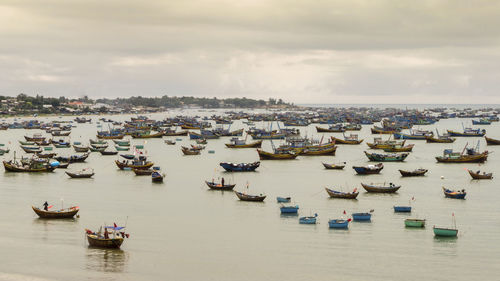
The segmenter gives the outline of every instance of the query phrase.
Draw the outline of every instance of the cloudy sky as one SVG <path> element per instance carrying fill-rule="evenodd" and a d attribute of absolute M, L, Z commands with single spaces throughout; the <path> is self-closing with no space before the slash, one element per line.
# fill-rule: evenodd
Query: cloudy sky
<path fill-rule="evenodd" d="M 275 97 L 299 103 L 500 103 L 500 1 L 459 1 L 349 0 L 279 1 L 265 0 L 196 1 L 108 0 L 46 0 L 42 1 L 0 0 L 0 95 L 32 94 L 99 97 L 180 95 L 263 98 Z"/>

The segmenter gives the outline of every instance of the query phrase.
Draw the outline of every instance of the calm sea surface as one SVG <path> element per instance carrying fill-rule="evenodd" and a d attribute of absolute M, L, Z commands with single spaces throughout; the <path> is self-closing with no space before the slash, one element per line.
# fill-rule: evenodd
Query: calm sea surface
<path fill-rule="evenodd" d="M 484 138 L 460 138 L 453 144 L 429 144 L 424 141 L 406 141 L 417 144 L 405 163 L 386 163 L 380 175 L 357 176 L 351 166 L 369 164 L 363 153 L 367 148 L 365 143 L 353 146 L 340 145 L 335 156 L 300 157 L 289 161 L 262 161 L 261 167 L 254 173 L 225 173 L 219 165 L 220 161 L 251 162 L 259 160 L 255 149 L 227 149 L 224 145 L 229 138 L 210 140 L 202 156 L 183 156 L 179 146 L 194 143 L 185 137 L 174 146 L 166 145 L 162 139 L 148 139 L 145 144 L 146 153 L 167 175 L 164 184 L 152 184 L 150 177 L 138 177 L 131 171 L 119 171 L 114 163 L 115 157 L 92 153 L 87 162 L 70 165 L 71 169 L 90 167 L 97 172 L 93 179 L 69 179 L 61 168 L 49 174 L 4 173 L 0 175 L 0 280 L 291 280 L 496 280 L 500 261 L 500 187 L 497 180 L 472 181 L 465 169 L 470 168 L 491 171 L 500 176 L 500 147 L 486 146 Z M 119 250 L 88 249 L 84 234 L 84 228 L 97 230 L 99 225 L 114 223 L 127 226 L 130 237 Z M 466 143 L 475 145 L 478 140 L 482 148 L 494 152 L 485 164 L 437 164 L 434 158 L 447 147 L 461 151 Z M 347 190 L 360 186 L 360 182 L 371 183 L 391 182 L 403 185 L 397 194 L 369 194 L 362 191 L 356 201 L 329 199 L 323 187 Z M 264 193 L 269 196 L 264 203 L 239 202 L 232 192 L 209 191 L 203 181 L 222 176 L 228 181 L 237 183 L 235 190 L 245 190 L 248 182 L 250 193 Z M 80 218 L 73 220 L 40 220 L 31 209 L 31 205 L 40 205 L 46 200 L 56 206 L 80 205 Z M 319 213 L 319 225 L 299 225 L 297 217 L 282 217 L 275 196 L 290 196 L 300 207 L 300 216 Z M 374 208 L 372 223 L 352 223 L 347 231 L 328 229 L 328 219 L 340 218 L 345 209 L 347 213 L 367 211 Z M 42 131 L 9 129 L 0 133 L 0 141 L 22 156 L 18 142 L 24 135 Z M 91 124 L 78 124 L 71 134 L 71 140 L 88 144 L 88 138 L 95 138 L 97 116 Z M 456 218 L 459 235 L 457 239 L 437 239 L 433 237 L 432 225 L 451 227 L 452 212 Z M 418 126 L 423 129 L 462 129 L 461 123 L 470 124 L 469 119 L 447 119 L 430 126 Z M 441 186 L 468 190 L 467 200 L 444 199 Z M 404 219 L 409 217 L 427 218 L 426 229 L 404 229 Z M 412 215 L 394 214 L 392 206 L 407 203 L 412 196 L 416 198 Z M 410 170 L 421 167 L 429 169 L 427 176 L 418 178 L 401 178 L 398 169 Z M 191 110 L 150 115 L 154 120 L 179 114 L 206 115 L 214 113 Z M 323 169 L 321 162 L 344 162 L 348 165 L 341 171 Z M 488 136 L 500 139 L 500 122 L 485 127 Z M 304 135 L 321 138 L 311 125 L 301 129 Z M 363 126 L 360 136 L 371 142 L 370 126 Z M 73 149 L 53 149 L 61 155 L 72 155 Z M 128 120 L 131 115 L 110 116 L 113 120 Z M 38 117 L 41 121 L 70 119 Z M 230 129 L 245 127 L 239 120 Z M 9 161 L 14 156 L 12 151 L 2 158 Z M 270 141 L 264 141 L 264 149 L 271 150 Z M 145 140 L 132 140 L 132 144 L 143 144 Z M 256 123 L 262 128 L 269 123 Z M 208 154 L 207 150 L 215 150 L 215 154 Z M 325 138 L 335 134 L 324 134 Z"/>

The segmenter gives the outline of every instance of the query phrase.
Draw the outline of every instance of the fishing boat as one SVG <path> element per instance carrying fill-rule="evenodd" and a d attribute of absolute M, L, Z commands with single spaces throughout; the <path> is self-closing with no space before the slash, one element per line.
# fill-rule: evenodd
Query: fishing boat
<path fill-rule="evenodd" d="M 353 213 L 352 215 L 353 221 L 362 221 L 367 222 L 371 221 L 371 213 Z"/>
<path fill-rule="evenodd" d="M 459 132 L 451 130 L 447 130 L 448 134 L 453 137 L 482 137 L 486 134 L 486 130 L 484 129 L 480 129 L 464 128 L 464 132 Z"/>
<path fill-rule="evenodd" d="M 466 193 L 465 189 L 454 191 L 456 190 L 451 190 L 444 187 L 442 187 L 444 194 L 446 198 L 459 199 L 465 199 L 467 193 Z"/>
<path fill-rule="evenodd" d="M 205 182 L 210 189 L 217 190 L 228 191 L 233 190 L 236 184 L 228 184 L 216 183 L 213 179 L 212 182 L 206 181 Z M 250 201 L 249 199 L 248 201 Z"/>
<path fill-rule="evenodd" d="M 89 151 L 89 147 L 88 147 L 73 145 L 73 147 L 75 151 L 75 152 L 79 152 L 82 153 L 87 152 Z"/>
<path fill-rule="evenodd" d="M 274 131 L 270 132 L 264 131 L 253 132 L 251 131 L 247 131 L 247 133 L 253 138 L 251 139 L 260 140 L 264 140 L 281 139 L 285 139 L 286 135 L 285 133 L 279 133 Z"/>
<path fill-rule="evenodd" d="M 395 145 L 385 148 L 383 148 L 384 152 L 411 152 L 414 146 L 414 144 L 410 144 L 410 145 L 403 146 Z"/>
<path fill-rule="evenodd" d="M 181 147 L 181 151 L 182 151 L 184 155 L 198 155 L 200 154 L 200 150 L 191 148 L 183 147 Z"/>
<path fill-rule="evenodd" d="M 131 160 L 135 158 L 135 155 L 133 154 L 120 154 L 120 156 L 128 160 Z"/>
<path fill-rule="evenodd" d="M 237 138 L 233 138 L 229 141 L 231 142 L 224 145 L 229 148 L 260 148 L 262 144 L 262 140 L 254 141 L 256 142 L 246 143 L 246 140 Z"/>
<path fill-rule="evenodd" d="M 401 188 L 401 185 L 396 185 L 390 182 L 388 186 L 382 185 L 367 184 L 361 183 L 362 187 L 368 192 L 379 193 L 395 193 L 397 190 Z"/>
<path fill-rule="evenodd" d="M 98 152 L 102 153 L 100 154 L 104 156 L 117 155 L 118 153 L 118 151 L 109 151 L 103 150 Z"/>
<path fill-rule="evenodd" d="M 294 159 L 298 156 L 296 153 L 292 152 L 284 152 L 276 151 L 273 153 L 264 151 L 260 149 L 257 149 L 257 151 L 261 160 L 287 160 Z"/>
<path fill-rule="evenodd" d="M 405 219 L 405 226 L 408 227 L 416 227 L 421 228 L 425 227 L 425 223 L 427 221 L 424 219 L 409 218 Z"/>
<path fill-rule="evenodd" d="M 207 144 L 207 140 L 205 139 L 196 139 L 195 142 L 200 145 L 201 144 Z"/>
<path fill-rule="evenodd" d="M 258 162 L 248 163 L 239 163 L 237 164 L 229 162 L 221 162 L 220 165 L 222 167 L 227 171 L 230 172 L 242 172 L 255 171 L 260 165 L 260 161 L 256 161 Z"/>
<path fill-rule="evenodd" d="M 25 141 L 19 140 L 19 142 L 21 145 L 30 146 L 34 146 L 37 144 L 33 141 Z"/>
<path fill-rule="evenodd" d="M 104 232 L 98 231 L 97 233 L 87 229 L 85 229 L 88 242 L 90 247 L 105 248 L 120 248 L 123 242 L 124 242 L 124 238 L 128 238 L 130 234 L 127 234 L 122 230 L 126 227 L 120 227 L 115 225 L 113 226 L 104 226 Z M 110 232 L 107 230 L 113 230 Z"/>
<path fill-rule="evenodd" d="M 68 208 L 56 210 L 45 210 L 43 208 L 39 208 L 34 206 L 32 206 L 33 211 L 41 218 L 46 219 L 64 219 L 73 218 L 79 211 L 79 207 L 77 206 L 73 206 Z M 51 207 L 53 206 L 49 206 L 49 209 Z"/>
<path fill-rule="evenodd" d="M 51 172 L 56 169 L 57 165 L 52 165 L 45 159 L 41 159 L 33 158 L 31 159 L 26 159 L 26 161 L 17 162 L 16 160 L 4 161 L 3 162 L 5 170 L 9 172 Z"/>
<path fill-rule="evenodd" d="M 472 125 L 490 125 L 491 123 L 492 122 L 488 119 L 486 118 L 482 118 L 478 120 L 472 120 Z"/>
<path fill-rule="evenodd" d="M 475 172 L 469 169 L 467 171 L 469 172 L 470 176 L 474 179 L 492 179 L 494 174 L 490 173 L 483 172 L 481 175 L 480 171 Z"/>
<path fill-rule="evenodd" d="M 426 136 L 426 142 L 429 143 L 453 143 L 456 139 L 457 138 L 452 138 L 448 135 L 444 135 L 442 136 L 435 137 L 433 136 Z"/>
<path fill-rule="evenodd" d="M 359 194 L 356 187 L 352 192 L 345 192 L 333 190 L 334 189 L 325 188 L 326 191 L 331 198 L 350 199 L 356 199 L 356 198 Z"/>
<path fill-rule="evenodd" d="M 470 149 L 464 148 L 467 149 L 467 153 L 465 155 L 462 150 L 462 152 L 455 152 L 451 149 L 445 149 L 443 152 L 443 156 L 439 156 L 435 157 L 436 161 L 442 163 L 482 163 L 486 161 L 488 157 L 488 151 L 486 151 L 479 153 L 474 149 Z"/>
<path fill-rule="evenodd" d="M 165 140 L 164 142 L 169 145 L 174 145 L 177 143 L 175 141 L 171 140 Z"/>
<path fill-rule="evenodd" d="M 153 167 L 153 173 L 151 174 L 152 182 L 156 183 L 160 183 L 164 181 L 163 180 L 165 176 L 166 175 L 160 172 L 160 167 Z"/>
<path fill-rule="evenodd" d="M 410 206 L 393 206 L 394 212 L 410 213 L 412 209 L 412 207 Z"/>
<path fill-rule="evenodd" d="M 80 171 L 72 172 L 65 171 L 66 174 L 72 178 L 91 178 L 94 174 L 94 170 L 92 169 L 86 168 Z"/>
<path fill-rule="evenodd" d="M 35 155 L 40 158 L 44 158 L 46 159 L 55 157 L 58 154 L 56 153 L 36 153 Z"/>
<path fill-rule="evenodd" d="M 425 140 L 426 138 L 426 136 L 432 136 L 433 134 L 434 133 L 430 131 L 412 130 L 411 129 L 410 134 L 409 134 L 398 132 L 393 133 L 394 139 L 401 139 L 420 140 Z"/>
<path fill-rule="evenodd" d="M 446 228 L 444 228 L 433 226 L 433 231 L 435 236 L 438 237 L 457 237 L 458 233 L 458 229 Z"/>
<path fill-rule="evenodd" d="M 495 139 L 491 138 L 485 136 L 485 138 L 487 145 L 500 145 L 500 140 Z"/>
<path fill-rule="evenodd" d="M 24 136 L 25 140 L 29 142 L 39 141 L 43 141 L 47 138 L 45 137 L 44 137 L 40 134 L 32 134 L 34 135 L 30 137 L 28 136 Z"/>
<path fill-rule="evenodd" d="M 91 147 L 89 148 L 90 152 L 99 152 L 104 151 L 107 147 L 107 146 L 105 147 L 100 147 L 94 148 L 96 147 Z"/>
<path fill-rule="evenodd" d="M 307 146 L 303 149 L 300 150 L 299 155 L 308 156 L 332 155 L 335 155 L 337 147 L 336 145 L 335 147 L 335 143 L 329 143 L 325 144 L 321 144 L 312 146 Z"/>
<path fill-rule="evenodd" d="M 342 163 L 345 165 L 339 164 L 334 164 L 322 163 L 322 164 L 325 168 L 326 169 L 331 169 L 340 170 L 344 169 L 346 162 Z"/>
<path fill-rule="evenodd" d="M 338 132 L 344 132 L 346 131 L 345 127 L 341 124 L 334 124 L 336 125 L 332 125 L 328 128 L 324 128 L 317 126 L 316 125 L 316 129 L 318 133 L 323 132 L 331 133 Z"/>
<path fill-rule="evenodd" d="M 22 148 L 24 152 L 29 153 L 38 153 L 42 152 L 42 148 L 38 146 L 33 146 L 35 147 L 29 146 L 21 146 L 21 148 Z"/>
<path fill-rule="evenodd" d="M 70 163 L 85 162 L 89 155 L 89 153 L 84 153 L 86 154 L 78 155 L 72 155 L 68 157 L 66 156 L 59 156 L 55 157 L 56 160 L 60 162 L 68 162 Z"/>
<path fill-rule="evenodd" d="M 146 132 L 139 131 L 131 134 L 132 138 L 146 139 L 147 138 L 160 138 L 164 136 L 163 132 L 152 133 L 148 131 Z"/>
<path fill-rule="evenodd" d="M 405 153 L 395 154 L 397 153 L 389 154 L 369 153 L 366 151 L 364 151 L 365 154 L 370 161 L 381 162 L 401 162 L 405 160 L 409 154 L 410 153 Z"/>
<path fill-rule="evenodd" d="M 236 191 L 235 192 L 236 196 L 242 201 L 263 202 L 266 197 L 266 195 L 261 195 L 263 194 L 257 195 L 251 195 Z"/>
<path fill-rule="evenodd" d="M 328 221 L 329 227 L 329 228 L 336 229 L 348 229 L 349 223 L 352 220 L 348 219 L 346 220 L 344 219 L 332 219 Z"/>
<path fill-rule="evenodd" d="M 372 149 L 380 149 L 389 148 L 396 145 L 399 146 L 404 146 L 406 140 L 401 141 L 389 140 L 382 140 L 382 138 L 374 138 L 374 142 L 372 143 L 365 143 Z"/>
<path fill-rule="evenodd" d="M 191 132 L 189 132 L 189 135 L 190 139 L 216 139 L 220 138 L 220 134 L 219 136 L 218 134 L 208 130 L 201 130 L 201 133 Z"/>
<path fill-rule="evenodd" d="M 356 172 L 356 173 L 361 175 L 370 174 L 379 174 L 380 172 L 384 167 L 382 163 L 380 163 L 375 165 L 359 166 L 353 166 L 353 168 Z"/>
<path fill-rule="evenodd" d="M 120 170 L 124 170 L 125 168 L 132 169 L 147 169 L 151 168 L 154 164 L 153 162 L 149 161 L 148 161 L 146 156 L 140 156 L 135 158 L 131 161 L 127 160 L 120 161 L 115 159 L 115 163 Z"/>
<path fill-rule="evenodd" d="M 399 170 L 399 171 L 403 177 L 410 177 L 419 176 L 423 176 L 429 171 L 426 169 L 419 168 L 412 171 Z"/>
<path fill-rule="evenodd" d="M 291 201 L 291 197 L 277 197 L 277 203 L 289 203 Z"/>
<path fill-rule="evenodd" d="M 298 205 L 292 206 L 281 205 L 280 210 L 281 214 L 297 214 L 299 209 L 299 207 Z"/>
<path fill-rule="evenodd" d="M 334 142 L 337 144 L 338 144 L 357 145 L 362 143 L 363 141 L 363 139 L 360 140 L 357 134 L 350 134 L 349 136 L 345 136 L 345 134 L 343 139 L 334 137 L 333 135 L 331 138 L 332 142 Z"/>
<path fill-rule="evenodd" d="M 314 214 L 314 216 L 310 216 L 300 217 L 299 220 L 299 224 L 316 224 L 318 214 Z"/>
<path fill-rule="evenodd" d="M 118 151 L 129 151 L 130 149 L 130 147 L 128 146 L 119 146 L 115 145 L 115 149 Z"/>
<path fill-rule="evenodd" d="M 382 127 L 375 126 L 371 128 L 371 133 L 374 134 L 391 134 L 391 135 L 400 131 L 399 129 Z"/>
<path fill-rule="evenodd" d="M 174 130 L 166 130 L 164 131 L 163 132 L 164 136 L 186 136 L 188 135 L 188 131 L 187 130 L 183 131 L 179 131 L 177 132 Z"/>
<path fill-rule="evenodd" d="M 130 141 L 128 140 L 117 140 L 113 139 L 113 141 L 116 145 L 121 146 L 130 146 Z"/>
<path fill-rule="evenodd" d="M 153 169 L 133 169 L 134 173 L 138 176 L 149 176 L 153 173 Z"/>
<path fill-rule="evenodd" d="M 107 144 L 107 142 L 103 140 L 99 140 L 99 139 L 97 140 L 89 139 L 89 143 L 92 144 L 99 144 L 97 145 Z"/>

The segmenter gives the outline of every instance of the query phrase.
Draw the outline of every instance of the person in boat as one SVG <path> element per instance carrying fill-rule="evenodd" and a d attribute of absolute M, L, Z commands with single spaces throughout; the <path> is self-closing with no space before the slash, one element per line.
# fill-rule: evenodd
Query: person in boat
<path fill-rule="evenodd" d="M 224 186 L 224 181 L 225 181 L 223 177 L 222 176 L 221 182 L 221 186 Z"/>
<path fill-rule="evenodd" d="M 46 211 L 48 211 L 48 207 L 49 205 L 47 201 L 46 200 L 44 204 L 43 204 L 45 212 Z"/>
<path fill-rule="evenodd" d="M 393 185 L 392 181 L 390 184 L 391 188 Z"/>
<path fill-rule="evenodd" d="M 479 170 L 475 173 L 480 174 L 480 170 Z"/>

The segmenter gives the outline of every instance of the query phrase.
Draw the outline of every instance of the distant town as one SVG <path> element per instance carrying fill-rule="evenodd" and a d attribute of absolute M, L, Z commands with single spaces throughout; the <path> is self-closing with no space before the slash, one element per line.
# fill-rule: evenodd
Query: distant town
<path fill-rule="evenodd" d="M 284 102 L 282 99 L 277 99 L 269 98 L 267 101 L 244 98 L 234 98 L 220 99 L 216 98 L 182 97 L 173 97 L 165 95 L 161 97 L 149 97 L 135 96 L 127 98 L 120 98 L 110 99 L 106 98 L 92 99 L 87 96 L 79 98 L 67 98 L 63 96 L 57 98 L 53 97 L 46 97 L 41 95 L 31 96 L 24 94 L 20 94 L 14 97 L 8 96 L 0 96 L 0 101 L 1 105 L 0 112 L 2 116 L 63 114 L 71 115 L 102 114 L 149 113 L 165 111 L 174 108 L 290 108 L 295 106 L 291 103 Z"/>

